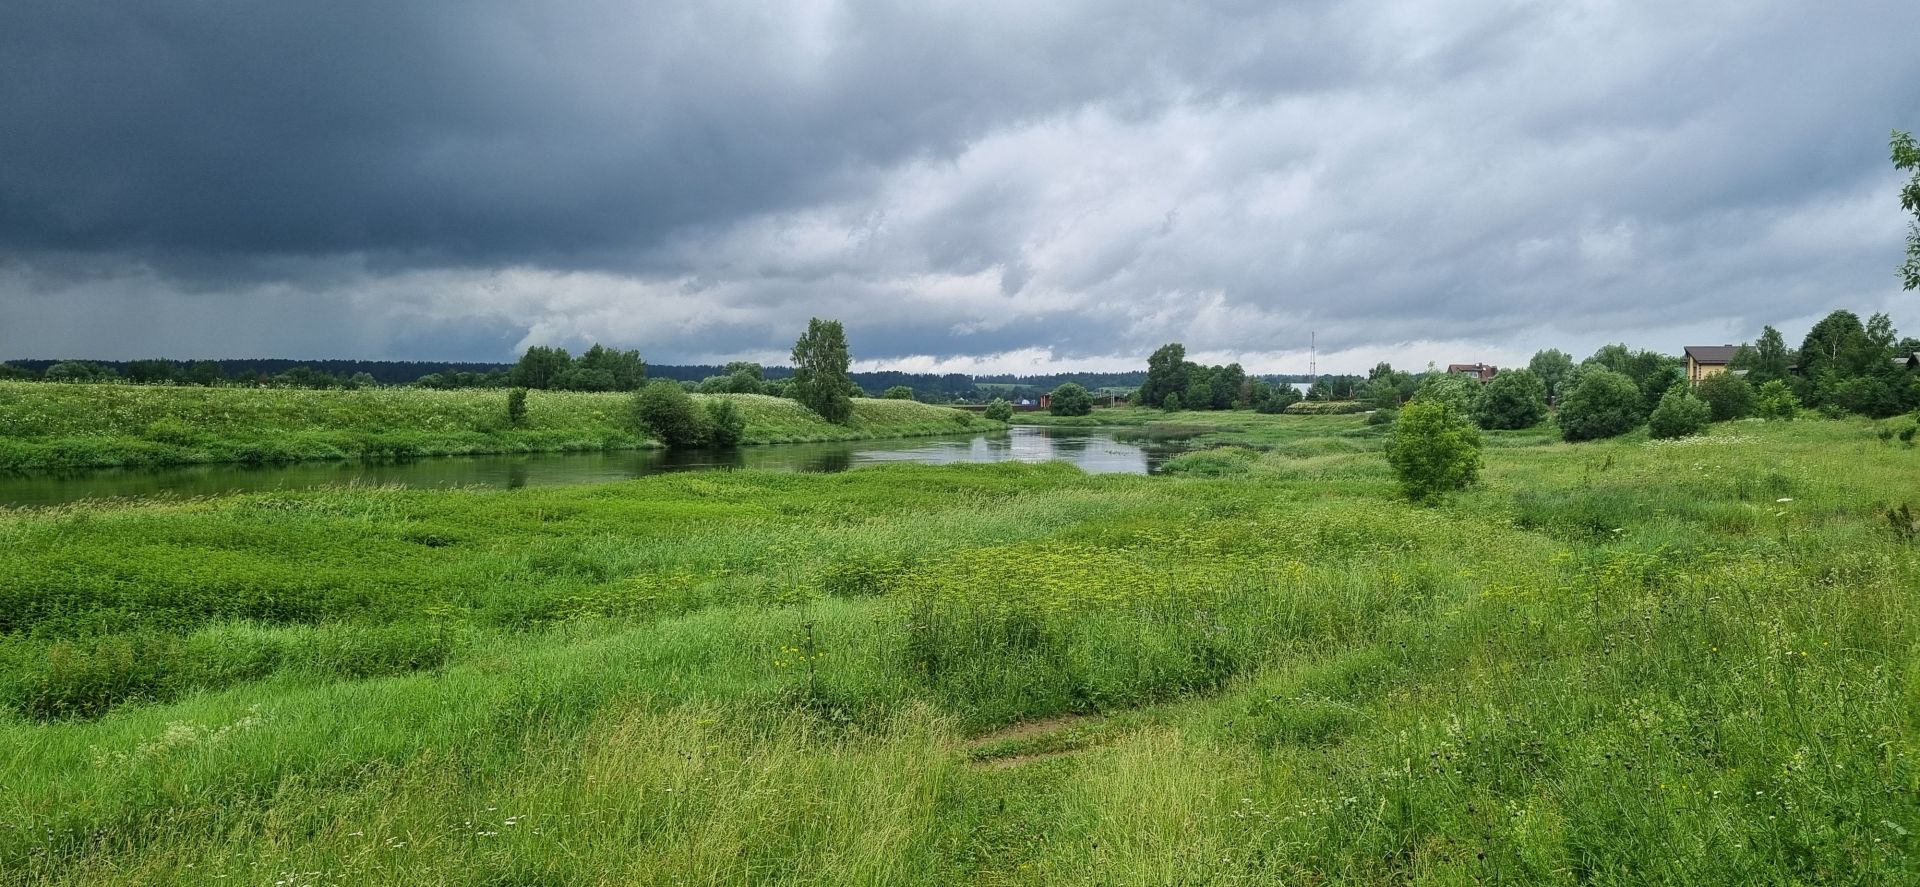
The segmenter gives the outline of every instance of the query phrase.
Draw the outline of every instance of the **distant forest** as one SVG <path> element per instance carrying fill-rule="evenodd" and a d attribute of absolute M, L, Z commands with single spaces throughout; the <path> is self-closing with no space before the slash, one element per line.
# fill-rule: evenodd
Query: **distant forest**
<path fill-rule="evenodd" d="M 193 365 L 217 369 L 225 382 L 244 384 L 252 380 L 268 385 L 292 372 L 295 376 L 318 375 L 344 380 L 357 377 L 379 385 L 410 385 L 429 377 L 449 379 L 459 376 L 484 385 L 489 379 L 504 387 L 514 363 L 419 361 L 233 359 L 191 362 L 171 361 L 175 378 L 186 380 Z M 1091 389 L 1137 389 L 1147 378 L 1146 370 L 1123 372 L 1089 372 L 1030 375 L 1002 374 L 941 374 L 886 371 L 849 373 L 854 384 L 875 395 L 895 386 L 909 387 L 918 399 L 945 402 L 955 400 L 977 401 L 998 397 L 1035 397 L 1070 381 Z M 646 377 L 694 383 L 728 374 L 730 368 L 720 365 L 645 365 Z M 150 367 L 157 361 L 120 361 L 94 360 L 83 361 L 124 379 L 141 377 L 141 364 Z M 40 377 L 56 364 L 84 362 L 76 360 L 12 360 L 7 365 Z M 1314 378 L 1302 374 L 1259 376 L 1273 383 L 1311 383 Z M 792 377 L 791 367 L 771 366 L 764 368 L 764 378 L 771 381 Z"/>

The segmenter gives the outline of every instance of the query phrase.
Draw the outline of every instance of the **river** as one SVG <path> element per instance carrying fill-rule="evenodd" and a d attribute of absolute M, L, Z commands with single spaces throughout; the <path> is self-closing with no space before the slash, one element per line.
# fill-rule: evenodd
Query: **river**
<path fill-rule="evenodd" d="M 833 472 L 892 462 L 940 464 L 1065 461 L 1092 473 L 1152 474 L 1181 448 L 1119 441 L 1108 430 L 1014 427 L 1008 431 L 964 436 L 743 447 L 731 450 L 635 451 L 436 457 L 393 462 L 333 461 L 260 466 L 227 464 L 96 470 L 22 475 L 0 475 L 0 506 L 48 506 L 85 499 L 166 496 L 189 497 L 354 484 L 423 487 L 475 486 L 505 488 L 602 483 L 668 472 L 748 469 L 795 472 Z"/>

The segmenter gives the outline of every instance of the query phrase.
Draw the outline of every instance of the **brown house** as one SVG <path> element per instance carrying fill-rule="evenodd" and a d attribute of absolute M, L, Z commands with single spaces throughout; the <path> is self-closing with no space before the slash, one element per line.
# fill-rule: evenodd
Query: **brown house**
<path fill-rule="evenodd" d="M 1686 361 L 1686 374 L 1688 382 L 1695 384 L 1707 377 L 1727 371 L 1730 361 L 1741 346 L 1731 345 L 1720 346 L 1687 346 L 1684 350 Z"/>
<path fill-rule="evenodd" d="M 1486 382 L 1492 379 L 1497 373 L 1497 368 L 1492 365 L 1481 363 L 1473 364 L 1449 364 L 1446 371 L 1450 375 L 1457 374 L 1469 376 L 1480 382 Z"/>

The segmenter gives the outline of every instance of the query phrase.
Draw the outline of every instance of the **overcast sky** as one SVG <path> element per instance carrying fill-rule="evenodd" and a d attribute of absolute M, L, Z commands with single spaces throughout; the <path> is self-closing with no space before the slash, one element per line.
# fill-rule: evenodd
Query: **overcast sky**
<path fill-rule="evenodd" d="M 1909 0 L 1669 2 L 999 2 L 333 0 L 323 3 L 12 0 L 0 5 L 0 358 L 254 357 L 509 360 L 528 344 L 621 344 L 660 364 L 784 358 L 809 315 L 843 319 L 860 366 L 991 372 L 1137 368 L 1164 341 L 1262 372 L 1304 372 L 1310 333 L 1317 332 L 1322 372 L 1481 359 L 1510 365 L 1547 346 L 1583 355 L 1613 339 L 1659 349 L 1748 339 L 1766 322 L 1797 338 L 1826 310 L 1889 311 L 1904 332 L 1920 334 L 1920 295 L 1899 290 L 1905 226 L 1887 146 L 1890 129 L 1920 129 L 1920 4 Z"/>

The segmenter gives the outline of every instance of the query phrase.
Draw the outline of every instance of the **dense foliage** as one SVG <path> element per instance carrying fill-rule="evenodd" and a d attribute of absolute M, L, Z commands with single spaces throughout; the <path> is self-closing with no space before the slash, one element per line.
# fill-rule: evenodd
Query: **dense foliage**
<path fill-rule="evenodd" d="M 646 383 L 646 366 L 637 351 L 612 349 L 596 344 L 576 360 L 563 347 L 531 346 L 509 372 L 509 382 L 516 387 L 545 390 L 590 391 L 635 391 Z M 461 387 L 457 385 L 432 384 L 423 379 L 423 387 Z"/>
<path fill-rule="evenodd" d="M 1754 396 L 1753 387 L 1746 378 L 1734 372 L 1723 372 L 1704 377 L 1695 385 L 1695 392 L 1708 406 L 1712 421 L 1727 421 L 1746 417 L 1752 413 L 1754 406 Z"/>
<path fill-rule="evenodd" d="M 1685 383 L 1679 383 L 1669 390 L 1648 417 L 1649 435 L 1656 439 L 1674 439 L 1697 434 L 1705 428 L 1711 419 L 1710 407 Z"/>
<path fill-rule="evenodd" d="M 994 421 L 1005 422 L 1012 418 L 1012 407 L 1005 399 L 996 398 L 988 404 L 983 412 L 984 418 Z"/>
<path fill-rule="evenodd" d="M 1557 349 L 1546 349 L 1536 353 L 1529 361 L 1528 369 L 1539 378 L 1545 388 L 1547 396 L 1557 400 L 1561 393 L 1561 384 L 1574 370 L 1575 365 L 1570 355 Z"/>
<path fill-rule="evenodd" d="M 1083 387 L 1076 383 L 1068 382 L 1061 385 L 1052 392 L 1049 401 L 1049 413 L 1056 416 L 1084 416 L 1092 413 L 1093 405 L 1090 393 Z"/>
<path fill-rule="evenodd" d="M 1532 427 L 1544 419 L 1547 413 L 1547 387 L 1540 377 L 1528 369 L 1501 371 L 1485 385 L 1472 414 L 1481 428 L 1512 430 Z"/>
<path fill-rule="evenodd" d="M 1920 145 L 1911 133 L 1896 131 L 1892 134 L 1890 150 L 1893 165 L 1898 172 L 1912 171 L 1911 177 L 1900 190 L 1900 203 L 1903 209 L 1914 215 L 1914 221 L 1909 223 L 1906 260 L 1900 269 L 1904 288 L 1910 291 L 1920 287 Z"/>
<path fill-rule="evenodd" d="M 1418 397 L 1399 410 L 1387 446 L 1386 455 L 1402 491 L 1415 502 L 1434 502 L 1475 482 L 1482 464 L 1479 434 L 1467 414 L 1444 396 Z"/>
<path fill-rule="evenodd" d="M 1783 380 L 1775 379 L 1761 385 L 1755 397 L 1754 414 L 1765 419 L 1778 421 L 1793 420 L 1799 411 L 1799 403 L 1790 386 Z"/>
<path fill-rule="evenodd" d="M 647 384 L 635 394 L 633 406 L 635 418 L 644 433 L 670 447 L 687 447 L 703 445 L 708 442 L 711 429 L 705 410 L 698 406 L 679 383 L 661 380 Z"/>
<path fill-rule="evenodd" d="M 828 422 L 845 425 L 851 415 L 850 393 L 855 387 L 848 376 L 850 357 L 843 327 L 839 321 L 824 321 L 818 318 L 811 318 L 807 329 L 796 342 L 792 351 L 794 373 L 788 388 L 789 395 Z"/>
<path fill-rule="evenodd" d="M 1564 440 L 1571 442 L 1600 439 L 1624 434 L 1641 424 L 1643 403 L 1639 387 L 1626 375 L 1601 367 L 1581 368 L 1574 376 L 1571 389 L 1566 393 L 1558 409 L 1557 419 Z"/>

